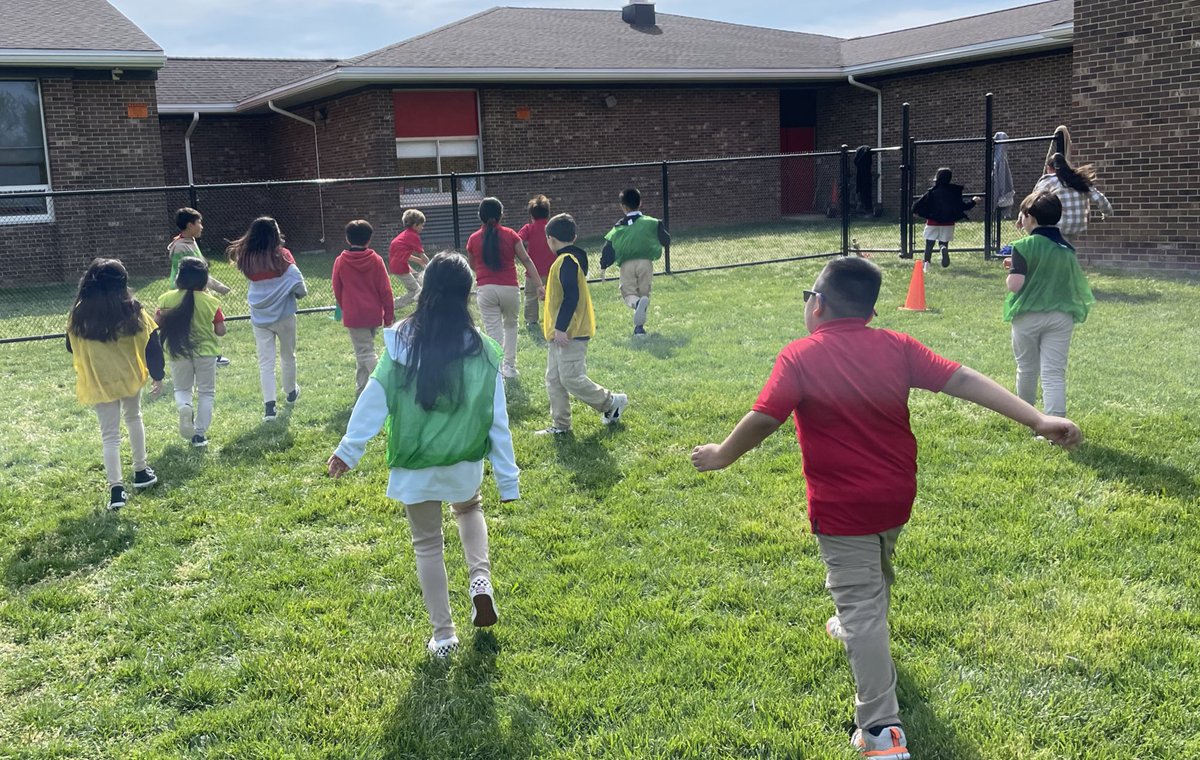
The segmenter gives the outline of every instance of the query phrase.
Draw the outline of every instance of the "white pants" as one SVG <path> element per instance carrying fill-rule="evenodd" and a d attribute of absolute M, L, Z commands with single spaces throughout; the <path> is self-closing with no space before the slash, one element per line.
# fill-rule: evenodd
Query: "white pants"
<path fill-rule="evenodd" d="M 1074 326 L 1073 316 L 1065 312 L 1027 312 L 1016 315 L 1012 321 L 1012 344 L 1017 367 L 1017 395 L 1032 405 L 1036 404 L 1038 379 L 1040 375 L 1045 413 L 1052 416 L 1066 417 L 1066 374 L 1069 348 Z"/>
<path fill-rule="evenodd" d="M 397 312 L 408 305 L 417 301 L 421 287 L 420 283 L 421 279 L 419 273 L 415 272 L 410 273 L 395 275 L 401 284 L 402 284 L 406 291 L 405 295 L 394 298 L 394 311 Z"/>
<path fill-rule="evenodd" d="M 276 378 L 275 374 L 276 356 L 276 338 L 278 338 L 283 387 L 288 394 L 296 389 L 296 318 L 294 314 L 273 323 L 263 326 L 253 326 L 260 374 L 260 384 L 264 402 L 276 402 Z"/>
<path fill-rule="evenodd" d="M 120 420 L 123 413 L 132 451 L 134 471 L 140 471 L 147 468 L 145 435 L 140 406 L 140 392 L 128 397 L 95 405 L 101 433 L 103 457 L 107 478 L 110 486 L 123 484 L 120 451 L 121 438 L 120 431 Z"/>
<path fill-rule="evenodd" d="M 520 292 L 517 286 L 489 285 L 479 286 L 477 299 L 485 333 L 502 345 L 504 353 L 504 363 L 506 367 L 516 368 L 518 329 L 518 315 L 520 307 Z"/>
<path fill-rule="evenodd" d="M 195 434 L 205 435 L 211 426 L 215 400 L 216 356 L 200 356 L 189 358 L 171 358 L 170 367 L 174 389 L 174 397 L 177 408 L 193 407 L 193 388 L 196 396 L 194 407 L 194 426 Z"/>

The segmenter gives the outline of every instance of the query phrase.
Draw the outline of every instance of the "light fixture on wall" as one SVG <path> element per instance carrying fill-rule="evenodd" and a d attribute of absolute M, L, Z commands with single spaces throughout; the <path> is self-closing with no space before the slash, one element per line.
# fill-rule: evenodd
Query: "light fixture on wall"
<path fill-rule="evenodd" d="M 609 94 L 604 99 L 604 104 L 606 108 L 611 109 L 615 108 L 618 102 L 615 95 Z"/>
<path fill-rule="evenodd" d="M 122 68 L 115 68 L 111 70 L 111 77 L 113 81 L 119 81 L 124 73 Z"/>

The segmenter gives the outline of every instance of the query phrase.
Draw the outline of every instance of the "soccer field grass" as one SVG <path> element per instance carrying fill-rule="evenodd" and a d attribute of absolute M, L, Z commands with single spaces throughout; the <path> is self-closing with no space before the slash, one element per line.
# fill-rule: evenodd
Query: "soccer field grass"
<path fill-rule="evenodd" d="M 247 322 L 230 324 L 209 449 L 193 450 L 176 437 L 170 390 L 143 405 L 151 463 L 162 481 L 114 515 L 103 511 L 104 479 L 96 414 L 76 403 L 70 359 L 57 341 L 0 346 L 0 375 L 8 400 L 0 441 L 0 758 L 852 758 L 853 685 L 844 652 L 822 629 L 833 608 L 804 511 L 800 456 L 790 423 L 727 471 L 697 475 L 686 456 L 697 443 L 720 440 L 751 405 L 780 347 L 802 334 L 801 296 L 822 260 L 655 278 L 648 337 L 635 341 L 613 280 L 592 286 L 600 330 L 589 351 L 590 376 L 631 399 L 623 424 L 605 429 L 595 413 L 575 403 L 575 435 L 562 441 L 532 435 L 548 421 L 544 350 L 523 333 L 509 403 L 523 499 L 500 505 L 490 477 L 483 487 L 500 624 L 484 634 L 470 627 L 465 571 L 453 522 L 445 518 L 451 599 L 464 648 L 447 665 L 431 662 L 423 649 L 429 634 L 402 508 L 386 499 L 382 438 L 373 442 L 361 467 L 336 483 L 324 477 L 324 463 L 344 430 L 353 398 L 353 360 L 346 332 L 322 313 L 299 318 L 300 403 L 273 424 L 262 423 L 253 341 Z M 914 517 L 899 540 L 891 621 L 901 707 L 915 759 L 1188 758 L 1200 755 L 1200 401 L 1200 289 L 1186 281 L 1092 272 L 1098 303 L 1072 343 L 1068 399 L 1088 441 L 1072 454 L 1036 441 L 1016 424 L 954 398 L 914 390 L 911 405 L 921 468 Z M 902 331 L 1012 387 L 1014 371 L 1008 330 L 1000 318 L 1003 270 L 974 253 L 928 273 L 929 313 L 899 312 L 912 267 L 887 256 L 877 325 Z"/>

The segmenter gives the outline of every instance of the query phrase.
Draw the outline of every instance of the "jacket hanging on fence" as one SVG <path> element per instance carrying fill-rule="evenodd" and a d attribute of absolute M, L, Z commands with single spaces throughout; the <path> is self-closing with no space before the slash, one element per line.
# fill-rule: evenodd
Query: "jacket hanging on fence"
<path fill-rule="evenodd" d="M 1060 151 L 1069 161 L 1071 149 L 1071 138 L 1069 130 L 1066 126 L 1060 125 L 1054 131 L 1046 156 L 1046 165 L 1050 165 L 1050 160 L 1053 154 Z"/>
<path fill-rule="evenodd" d="M 913 204 L 912 214 L 926 219 L 929 223 L 948 225 L 968 218 L 965 212 L 975 206 L 974 200 L 964 200 L 962 185 L 947 183 L 933 186 Z"/>
<path fill-rule="evenodd" d="M 1015 189 L 1007 155 L 1007 144 L 999 143 L 993 146 L 993 161 L 992 184 L 990 191 L 990 196 L 994 201 L 994 207 L 1005 211 L 1014 205 L 1015 199 Z M 1001 131 L 995 133 L 993 140 L 999 141 L 1008 139 L 1007 133 Z"/>
<path fill-rule="evenodd" d="M 855 181 L 856 191 L 858 196 L 861 210 L 872 211 L 874 207 L 873 188 L 872 157 L 870 146 L 862 145 L 856 149 L 853 161 L 856 170 Z"/>

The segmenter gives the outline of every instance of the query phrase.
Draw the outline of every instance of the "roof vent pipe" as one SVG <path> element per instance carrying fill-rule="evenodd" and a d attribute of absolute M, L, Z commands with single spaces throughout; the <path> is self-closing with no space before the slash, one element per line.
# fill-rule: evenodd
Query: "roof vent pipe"
<path fill-rule="evenodd" d="M 622 8 L 622 20 L 634 27 L 652 27 L 656 25 L 655 12 L 655 6 L 653 2 L 632 2 Z"/>

